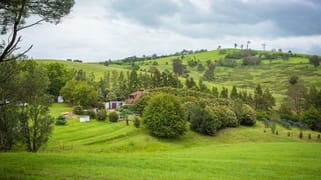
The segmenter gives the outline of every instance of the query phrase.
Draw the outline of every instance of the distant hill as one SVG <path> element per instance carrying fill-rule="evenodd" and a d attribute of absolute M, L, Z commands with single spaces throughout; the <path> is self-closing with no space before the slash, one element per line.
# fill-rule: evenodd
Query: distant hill
<path fill-rule="evenodd" d="M 106 71 L 129 71 L 133 67 L 137 69 L 141 72 L 147 72 L 151 68 L 156 68 L 161 71 L 173 71 L 173 59 L 180 59 L 186 67 L 187 73 L 180 77 L 181 81 L 185 84 L 185 76 L 193 77 L 196 82 L 202 78 L 209 62 L 215 63 L 216 67 L 214 71 L 214 80 L 210 82 L 203 81 L 210 89 L 213 85 L 220 90 L 223 86 L 231 90 L 233 85 L 239 89 L 246 90 L 251 92 L 258 83 L 264 88 L 269 88 L 277 100 L 277 105 L 281 101 L 287 89 L 289 78 L 294 75 L 298 76 L 300 80 L 304 81 L 306 87 L 310 87 L 314 85 L 321 88 L 321 82 L 319 79 L 321 76 L 321 67 L 316 68 L 308 62 L 310 55 L 265 51 L 246 50 L 234 49 L 222 49 L 220 50 L 204 51 L 193 53 L 176 54 L 165 57 L 153 57 L 138 58 L 134 57 L 116 61 L 96 63 L 85 63 L 65 61 L 46 60 L 38 61 L 42 63 L 50 63 L 57 62 L 65 64 L 70 68 L 81 69 L 89 73 L 94 73 L 97 81 Z M 243 65 L 243 60 L 242 53 L 249 53 L 253 57 L 260 57 L 260 63 L 255 65 Z M 201 72 L 197 69 L 199 64 L 202 64 L 205 70 Z"/>

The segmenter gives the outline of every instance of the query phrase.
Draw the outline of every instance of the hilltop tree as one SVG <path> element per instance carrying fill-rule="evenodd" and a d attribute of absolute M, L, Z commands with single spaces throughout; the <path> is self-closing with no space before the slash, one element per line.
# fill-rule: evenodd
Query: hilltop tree
<path fill-rule="evenodd" d="M 309 63 L 313 65 L 314 65 L 315 68 L 319 66 L 320 64 L 321 59 L 317 56 L 315 55 L 311 56 L 309 58 Z"/>
<path fill-rule="evenodd" d="M 58 24 L 61 20 L 61 18 L 69 13 L 74 4 L 74 0 L 49 0 L 45 1 L 41 0 L 4 0 L 0 2 L 0 21 L 1 35 L 10 34 L 9 39 L 7 44 L 3 44 L 0 54 L 0 63 L 11 60 L 21 57 L 28 51 L 33 47 L 31 46 L 26 50 L 16 55 L 16 57 L 13 57 L 13 52 L 19 49 L 18 45 L 21 41 L 22 37 L 18 35 L 20 31 L 31 27 L 41 23 L 46 22 Z M 27 19 L 36 20 L 28 25 L 27 23 Z"/>
<path fill-rule="evenodd" d="M 181 60 L 179 59 L 174 59 L 173 62 L 173 72 L 179 75 L 180 76 L 184 73 L 185 69 L 185 66 L 183 65 Z"/>

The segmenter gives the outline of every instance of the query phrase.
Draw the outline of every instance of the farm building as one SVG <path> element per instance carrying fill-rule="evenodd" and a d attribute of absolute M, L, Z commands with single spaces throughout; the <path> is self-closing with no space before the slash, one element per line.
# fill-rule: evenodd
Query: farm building
<path fill-rule="evenodd" d="M 116 109 L 121 107 L 125 102 L 123 101 L 110 101 L 110 102 L 105 104 L 105 108 L 108 109 Z"/>
<path fill-rule="evenodd" d="M 124 102 L 127 104 L 132 104 L 136 101 L 145 93 L 144 89 L 141 89 L 137 91 L 130 94 L 128 99 Z"/>

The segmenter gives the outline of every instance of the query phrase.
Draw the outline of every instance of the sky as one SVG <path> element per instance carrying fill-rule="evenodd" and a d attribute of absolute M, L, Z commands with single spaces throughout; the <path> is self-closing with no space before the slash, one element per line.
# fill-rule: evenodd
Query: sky
<path fill-rule="evenodd" d="M 151 55 L 155 53 L 159 55 L 170 54 L 186 49 L 191 50 L 205 49 L 212 50 L 216 49 L 219 45 L 223 48 L 234 48 L 234 43 L 246 46 L 246 42 L 250 41 L 249 47 L 253 49 L 263 49 L 262 44 L 266 44 L 266 50 L 281 48 L 285 53 L 289 50 L 298 53 L 321 54 L 321 0 L 198 0 L 75 0 L 76 3 L 70 14 L 63 18 L 61 23 L 57 25 L 47 23 L 24 30 L 21 34 L 23 37 L 22 48 L 33 45 L 33 49 L 28 52 L 28 57 L 36 59 L 80 59 L 87 62 L 113 60 L 133 56 Z"/>

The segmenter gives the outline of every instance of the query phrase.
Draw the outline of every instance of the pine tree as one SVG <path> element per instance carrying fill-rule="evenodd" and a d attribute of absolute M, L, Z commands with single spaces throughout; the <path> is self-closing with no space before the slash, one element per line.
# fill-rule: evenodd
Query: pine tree
<path fill-rule="evenodd" d="M 237 99 L 238 97 L 237 89 L 234 85 L 233 87 L 230 95 L 231 99 Z"/>

